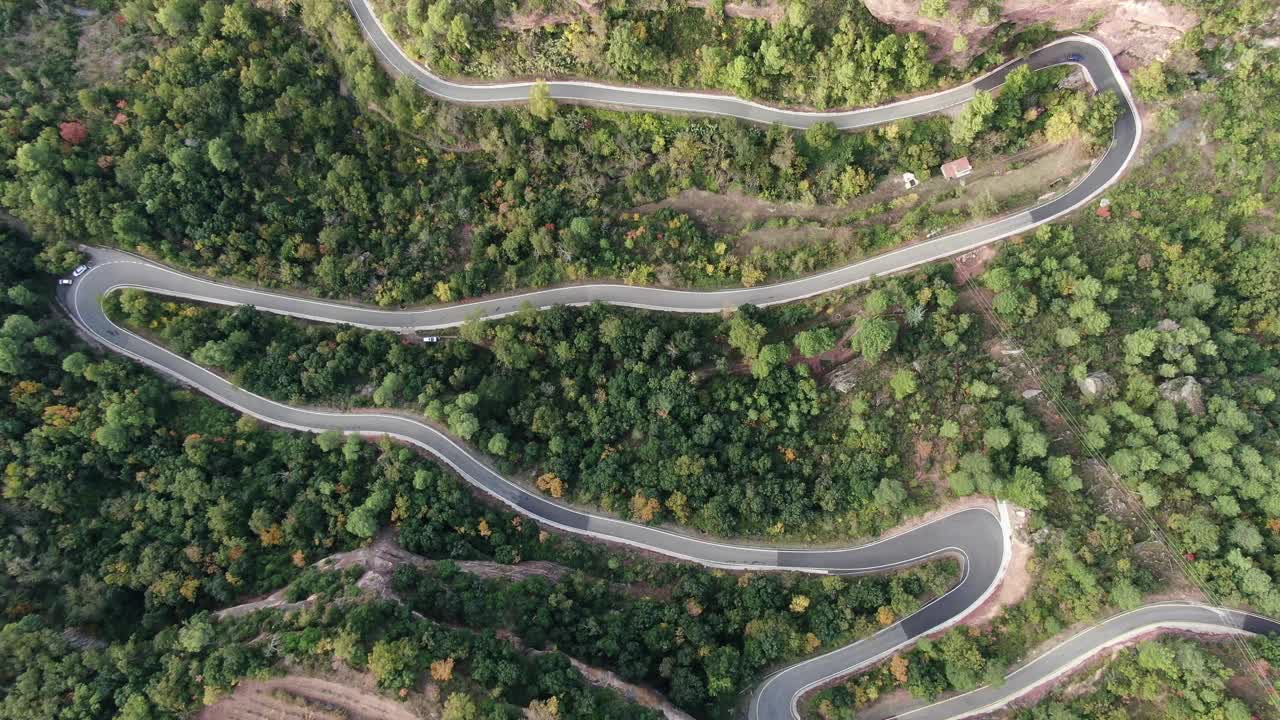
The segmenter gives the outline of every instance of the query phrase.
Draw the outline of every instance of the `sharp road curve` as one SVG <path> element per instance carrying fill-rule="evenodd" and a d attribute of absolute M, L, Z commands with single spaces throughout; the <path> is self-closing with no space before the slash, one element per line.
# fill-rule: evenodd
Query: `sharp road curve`
<path fill-rule="evenodd" d="M 456 326 L 471 317 L 500 317 L 528 307 L 600 302 L 674 312 L 717 312 L 746 303 L 768 305 L 799 300 L 952 255 L 1030 229 L 1082 206 L 1115 181 L 1131 160 L 1141 135 L 1141 124 L 1128 89 L 1106 48 L 1091 38 L 1075 37 L 1052 43 L 969 84 L 931 95 L 874 108 L 838 113 L 792 112 L 726 96 L 570 82 L 549 83 L 556 99 L 663 111 L 723 115 L 802 128 L 825 119 L 840 128 L 856 128 L 934 112 L 971 99 L 975 90 L 996 88 L 1011 69 L 1025 63 L 1037 68 L 1069 62 L 1082 64 L 1097 89 L 1116 91 L 1122 101 L 1114 142 L 1085 178 L 1064 193 L 1039 206 L 979 226 L 810 277 L 756 288 L 698 292 L 608 284 L 570 286 L 416 310 L 390 311 L 250 289 L 186 274 L 119 251 L 91 248 L 92 268 L 59 294 L 78 326 L 110 349 L 133 358 L 240 411 L 281 426 L 312 432 L 333 431 L 397 437 L 436 456 L 467 480 L 534 520 L 569 532 L 649 550 L 714 567 L 840 574 L 877 573 L 949 555 L 961 561 L 963 575 L 958 585 L 917 612 L 863 640 L 780 670 L 763 681 L 749 699 L 749 717 L 760 720 L 798 717 L 796 702 L 805 691 L 885 658 L 920 637 L 953 625 L 985 601 L 1000 582 L 1010 556 L 1007 509 L 967 508 L 863 546 L 840 549 L 814 549 L 740 545 L 625 521 L 558 503 L 507 479 L 475 452 L 409 415 L 334 412 L 290 406 L 258 396 L 115 324 L 103 313 L 100 298 L 118 288 L 134 288 L 211 303 L 255 306 L 263 310 L 313 320 L 395 330 Z M 1071 669 L 1101 648 L 1159 626 L 1221 632 L 1280 632 L 1280 623 L 1244 613 L 1183 603 L 1149 605 L 1113 618 L 1072 637 L 1014 672 L 1001 688 L 986 688 L 900 714 L 913 720 L 950 720 L 990 711 Z M 410 76 L 430 94 L 458 103 L 506 103 L 526 101 L 531 84 L 463 85 L 443 80 L 407 58 L 385 32 L 364 0 L 352 0 L 352 8 L 374 47 L 392 71 Z"/>

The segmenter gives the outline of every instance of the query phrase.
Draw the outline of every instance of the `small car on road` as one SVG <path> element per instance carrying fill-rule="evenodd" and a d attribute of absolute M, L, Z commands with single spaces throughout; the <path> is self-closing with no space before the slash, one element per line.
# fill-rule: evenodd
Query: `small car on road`
<path fill-rule="evenodd" d="M 72 275 L 74 277 L 79 277 L 85 273 L 88 269 L 87 265 L 82 264 L 78 266 L 73 270 Z"/>
<path fill-rule="evenodd" d="M 67 278 L 63 278 L 58 280 L 58 284 L 62 286 L 67 286 L 72 285 L 73 281 Z"/>

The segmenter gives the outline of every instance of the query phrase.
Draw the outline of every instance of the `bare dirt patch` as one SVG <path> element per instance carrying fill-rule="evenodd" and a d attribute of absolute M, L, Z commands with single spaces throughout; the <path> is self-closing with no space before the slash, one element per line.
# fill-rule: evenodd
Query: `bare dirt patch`
<path fill-rule="evenodd" d="M 725 15 L 736 18 L 765 19 L 774 24 L 780 23 L 785 14 L 784 4 L 775 0 L 767 0 L 759 4 L 749 3 L 726 3 L 724 7 Z M 705 8 L 708 4 L 707 0 L 688 0 L 688 6 L 696 8 Z"/>
<path fill-rule="evenodd" d="M 678 708 L 660 693 L 650 688 L 634 684 L 626 681 L 612 671 L 587 664 L 570 656 L 566 655 L 571 665 L 592 685 L 616 691 L 629 701 L 661 712 L 667 720 L 694 720 L 691 716 Z M 523 652 L 532 655 L 541 655 L 550 651 L 533 649 L 526 646 L 522 639 L 506 630 L 498 630 L 495 635 L 510 642 Z"/>
<path fill-rule="evenodd" d="M 439 717 L 438 689 L 429 683 L 424 697 L 414 692 L 410 697 L 416 712 L 406 712 L 400 703 L 376 696 L 375 685 L 367 675 L 350 670 L 339 661 L 333 661 L 333 681 L 295 675 L 260 683 L 241 683 L 234 695 L 201 713 L 200 720 L 280 719 L 285 720 L 328 720 L 333 710 L 333 720 L 344 719 L 338 712 L 347 712 L 346 720 L 388 717 L 393 720 L 409 717 Z M 368 546 L 326 557 L 315 564 L 320 569 L 341 570 L 357 566 L 366 570 L 356 585 L 366 592 L 394 600 L 399 600 L 390 589 L 390 578 L 399 565 L 407 564 L 427 569 L 436 562 L 403 549 L 389 530 L 385 530 Z M 612 671 L 587 664 L 570 656 L 568 660 L 590 684 L 618 692 L 629 701 L 657 710 L 670 720 L 693 720 L 658 691 L 628 682 Z M 535 560 L 509 565 L 486 561 L 457 561 L 458 569 L 485 578 L 497 578 L 515 581 L 538 577 L 556 581 L 571 571 L 553 562 Z M 215 618 L 232 618 L 267 609 L 295 610 L 310 606 L 316 597 L 296 602 L 285 602 L 286 587 L 265 597 L 215 612 Z M 528 648 L 517 636 L 500 629 L 498 634 L 522 651 L 535 655 L 545 652 Z M 643 584 L 613 585 L 622 592 L 653 595 L 652 589 Z M 343 693 L 355 693 L 359 706 L 354 708 L 334 697 Z M 402 714 L 383 714 L 376 703 L 389 703 Z M 413 615 L 422 618 L 421 612 L 413 611 Z"/>
<path fill-rule="evenodd" d="M 916 479 L 932 487 L 938 497 L 946 497 L 950 491 L 950 487 L 945 471 L 946 460 L 940 455 L 946 450 L 945 442 L 918 438 L 913 441 L 912 466 Z"/>
<path fill-rule="evenodd" d="M 953 281 L 955 285 L 962 285 L 979 276 L 984 272 L 990 263 L 998 254 L 997 248 L 992 244 L 988 244 L 953 259 L 954 275 Z"/>
<path fill-rule="evenodd" d="M 383 531 L 370 545 L 348 552 L 335 554 L 318 562 L 317 566 L 323 569 L 340 570 L 355 566 L 363 567 L 367 572 L 388 578 L 398 566 L 406 564 L 421 568 L 430 568 L 439 562 L 412 553 L 400 546 L 391 531 Z M 527 561 L 514 564 L 505 564 L 489 561 L 454 561 L 455 565 L 463 572 L 488 579 L 501 579 L 516 582 L 534 577 L 541 577 L 556 582 L 571 572 L 567 567 L 546 561 Z"/>
<path fill-rule="evenodd" d="M 1253 707 L 1267 707 L 1273 700 L 1270 688 L 1259 682 L 1258 678 L 1272 679 L 1273 668 L 1269 662 L 1260 659 L 1254 662 L 1241 657 L 1241 653 L 1232 653 L 1222 652 L 1220 654 L 1225 663 L 1237 670 L 1236 674 L 1226 682 L 1230 696 L 1240 698 Z"/>
<path fill-rule="evenodd" d="M 739 234 L 735 252 L 744 255 L 756 247 L 775 249 L 829 241 L 852 241 L 861 226 L 895 224 L 908 210 L 934 200 L 939 213 L 958 208 L 964 209 L 988 192 L 997 203 L 1006 202 L 1027 194 L 1027 188 L 1044 188 L 1053 191 L 1066 190 L 1072 178 L 1087 169 L 1091 160 L 1080 142 L 1072 141 L 1064 144 L 1039 145 L 1005 157 L 975 163 L 975 171 L 960 184 L 937 176 L 926 179 L 907 192 L 898 176 L 886 177 L 870 192 L 843 205 L 770 202 L 734 191 L 719 193 L 690 189 L 670 198 L 632 208 L 626 212 L 650 213 L 666 207 L 686 214 L 713 233 L 720 235 Z M 896 207 L 876 214 L 875 207 L 890 202 Z"/>
<path fill-rule="evenodd" d="M 750 224 L 767 221 L 773 218 L 795 218 L 807 220 L 828 220 L 856 209 L 856 205 L 840 206 L 818 205 L 812 206 L 795 203 L 775 203 L 735 191 L 719 193 L 695 189 L 690 189 L 662 201 L 647 204 L 631 209 L 626 212 L 650 213 L 663 208 L 669 208 L 689 215 L 709 229 L 720 233 L 738 231 Z"/>
<path fill-rule="evenodd" d="M 561 25 L 567 25 L 580 20 L 588 20 L 601 14 L 600 6 L 590 0 L 576 0 L 562 3 L 558 7 L 520 8 L 507 17 L 498 19 L 495 24 L 501 29 L 517 31 L 526 31 L 539 28 L 546 28 Z"/>
<path fill-rule="evenodd" d="M 995 296 L 994 292 L 986 288 L 969 285 L 957 293 L 957 300 L 956 307 L 963 312 L 983 314 L 985 308 Z M 996 344 L 992 343 L 988 347 L 988 351 L 996 361 L 1000 361 L 1001 357 L 997 357 L 998 350 L 993 350 Z M 1018 350 L 1015 348 L 1007 348 L 1005 349 Z"/>
<path fill-rule="evenodd" d="M 130 50 L 124 39 L 125 34 L 123 18 L 112 13 L 99 16 L 87 18 L 82 26 L 78 43 L 76 64 L 78 77 L 87 84 L 96 85 L 109 80 L 122 77 L 124 69 L 133 59 L 151 51 L 152 47 L 139 39 Z"/>
<path fill-rule="evenodd" d="M 275 686 L 276 680 L 256 684 L 246 690 L 243 682 L 232 697 L 219 703 L 200 715 L 201 720 L 230 720 L 234 718 L 281 718 L 285 720 L 328 720 L 327 712 L 334 707 L 348 713 L 347 717 L 359 720 L 367 716 L 332 698 L 333 692 L 317 693 L 310 687 L 316 683 L 346 690 L 353 684 L 367 691 L 361 693 L 361 701 L 368 695 L 378 702 L 388 702 L 400 710 L 404 706 L 371 694 L 376 688 L 366 674 L 348 671 L 334 678 L 340 682 L 293 676 L 280 679 L 292 683 L 288 689 Z M 369 546 L 327 557 L 316 563 L 315 567 L 334 571 L 358 566 L 366 571 L 356 585 L 366 592 L 387 599 L 398 599 L 390 587 L 392 573 L 399 566 L 430 567 L 437 562 L 409 552 L 398 545 L 391 531 L 384 531 Z M 692 720 L 656 690 L 627 682 L 611 671 L 584 663 L 570 656 L 570 662 L 590 684 L 616 691 L 628 700 L 659 711 L 669 720 Z M 567 567 L 544 561 L 529 561 L 512 565 L 483 561 L 457 561 L 456 566 L 462 571 L 482 577 L 518 581 L 534 577 L 543 577 L 555 582 L 571 572 Z M 291 610 L 311 606 L 315 597 L 296 602 L 286 602 L 286 587 L 261 599 L 224 609 L 214 614 L 216 618 L 237 617 L 268 608 Z M 405 716 L 381 714 L 367 702 L 373 718 L 436 717 L 438 693 L 427 687 L 426 699 L 432 713 L 409 713 Z M 520 638 L 501 629 L 498 634 L 528 654 L 540 654 L 546 651 L 527 648 Z M 658 594 L 643 585 L 614 585 L 615 589 L 632 594 Z M 334 672 L 339 673 L 347 669 L 335 660 Z M 410 696 L 416 703 L 421 699 L 415 694 Z M 335 712 L 333 720 L 344 717 Z M 414 610 L 415 617 L 424 617 Z"/>
<path fill-rule="evenodd" d="M 975 173 L 960 181 L 958 197 L 940 202 L 937 207 L 941 211 L 966 207 L 988 191 L 997 202 L 1026 193 L 1029 188 L 1050 191 L 1065 190 L 1071 178 L 1089 167 L 1091 159 L 1079 139 L 1056 145 L 1040 145 L 1004 158 L 986 162 L 978 161 Z"/>
<path fill-rule="evenodd" d="M 269 718 L 273 720 L 337 720 L 344 717 L 353 720 L 417 720 L 422 717 L 438 718 L 441 710 L 438 705 L 428 714 L 415 713 L 403 704 L 375 694 L 372 690 L 313 677 L 288 675 L 267 680 L 243 680 L 233 694 L 206 708 L 196 717 L 200 720 L 245 720 Z M 366 677 L 366 684 L 371 687 L 374 681 Z"/>

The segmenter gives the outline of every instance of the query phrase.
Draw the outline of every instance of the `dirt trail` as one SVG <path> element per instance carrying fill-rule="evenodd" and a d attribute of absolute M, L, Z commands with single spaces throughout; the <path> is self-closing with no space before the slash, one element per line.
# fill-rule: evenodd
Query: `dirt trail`
<path fill-rule="evenodd" d="M 342 570 L 355 566 L 364 568 L 366 572 L 357 583 L 358 587 L 381 596 L 389 596 L 391 577 L 396 568 L 404 564 L 419 568 L 430 568 L 439 562 L 409 552 L 399 545 L 392 531 L 386 529 L 370 545 L 351 551 L 333 554 L 318 561 L 312 566 L 322 570 Z M 488 561 L 454 561 L 460 571 L 488 579 L 500 579 L 518 581 L 537 576 L 556 582 L 572 571 L 567 567 L 546 561 L 527 561 L 512 565 Z M 296 602 L 286 602 L 287 588 L 282 588 L 265 597 L 217 611 L 214 615 L 218 618 L 235 617 L 270 608 L 289 610 L 307 606 L 314 598 Z"/>
<path fill-rule="evenodd" d="M 368 546 L 329 556 L 313 564 L 318 569 L 336 571 L 358 566 L 366 570 L 356 584 L 366 592 L 384 598 L 397 599 L 390 588 L 392 575 L 397 567 L 406 563 L 418 568 L 430 568 L 439 562 L 409 552 L 399 545 L 391 530 L 385 530 Z M 210 708 L 205 713 L 221 707 L 215 714 L 200 714 L 201 720 L 225 720 L 266 717 L 288 720 L 307 718 L 324 719 L 323 711 L 310 715 L 301 714 L 300 706 L 294 706 L 271 695 L 279 686 L 270 682 L 253 684 L 243 693 L 238 689 L 234 696 Z M 570 662 L 590 684 L 614 690 L 630 701 L 663 713 L 667 720 L 693 720 L 657 691 L 627 682 L 611 671 L 589 665 L 569 656 Z M 548 561 L 528 561 L 512 565 L 486 561 L 454 561 L 459 570 L 484 578 L 517 581 L 533 577 L 543 577 L 555 582 L 572 572 L 570 568 Z M 287 587 L 262 598 L 214 612 L 215 618 L 238 617 L 269 608 L 292 610 L 310 606 L 315 600 L 314 596 L 295 602 L 286 601 Z M 391 702 L 334 682 L 290 676 L 282 679 L 305 689 L 317 683 L 329 689 L 317 699 L 337 704 L 358 720 L 366 717 L 359 708 L 337 702 L 333 696 L 343 691 L 380 702 Z M 505 637 L 521 649 L 525 649 L 519 638 L 503 632 Z M 375 713 L 368 717 L 397 719 L 406 716 Z M 297 693 L 298 689 L 292 686 L 284 689 Z M 525 650 L 535 655 L 543 651 Z M 310 699 L 314 693 L 302 693 Z M 415 611 L 414 616 L 425 618 Z"/>

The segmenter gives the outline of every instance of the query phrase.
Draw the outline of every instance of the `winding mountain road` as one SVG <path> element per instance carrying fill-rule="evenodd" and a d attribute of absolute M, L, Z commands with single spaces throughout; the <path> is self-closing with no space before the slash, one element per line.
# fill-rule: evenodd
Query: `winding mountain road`
<path fill-rule="evenodd" d="M 471 317 L 500 317 L 527 306 L 580 305 L 597 302 L 676 312 L 716 312 L 746 303 L 762 305 L 790 302 L 946 257 L 1035 227 L 1085 204 L 1116 180 L 1133 157 L 1142 129 L 1128 89 L 1106 48 L 1091 38 L 1075 37 L 1053 43 L 970 84 L 932 95 L 870 109 L 839 113 L 792 112 L 724 96 L 566 82 L 549 84 L 556 99 L 666 111 L 727 115 L 753 121 L 805 127 L 822 119 L 850 129 L 933 112 L 968 100 L 976 89 L 993 89 L 1019 63 L 1040 67 L 1067 62 L 1082 63 L 1096 88 L 1116 91 L 1123 100 L 1114 142 L 1082 181 L 1049 202 L 986 224 L 814 276 L 756 288 L 700 292 L 606 284 L 577 285 L 418 310 L 391 311 L 292 296 L 241 287 L 183 273 L 119 251 L 88 247 L 94 266 L 58 295 L 77 325 L 108 348 L 135 359 L 242 412 L 279 426 L 312 432 L 332 430 L 397 438 L 429 451 L 470 482 L 532 519 L 569 532 L 625 544 L 714 567 L 835 574 L 877 573 L 949 555 L 960 560 L 963 574 L 957 586 L 911 615 L 868 638 L 778 671 L 759 685 L 748 704 L 752 720 L 775 720 L 798 716 L 796 701 L 805 691 L 881 660 L 920 637 L 955 624 L 987 599 L 1001 580 L 1010 555 L 1007 509 L 969 508 L 857 548 L 813 549 L 737 545 L 657 527 L 640 525 L 556 502 L 510 481 L 465 447 L 409 415 L 335 412 L 290 406 L 250 393 L 201 367 L 114 324 L 102 311 L 101 297 L 119 288 L 138 288 L 165 295 L 228 305 L 250 304 L 266 311 L 313 320 L 403 331 L 457 325 Z M 990 711 L 1071 669 L 1102 648 L 1151 629 L 1176 627 L 1218 633 L 1277 632 L 1280 623 L 1245 613 L 1184 603 L 1150 605 L 1100 623 L 1069 639 L 1015 671 L 1001 688 L 990 687 L 899 714 L 913 720 L 950 720 Z M 462 85 L 443 80 L 406 58 L 388 37 L 364 0 L 352 0 L 352 7 L 375 48 L 394 71 L 412 76 L 426 91 L 455 103 L 506 103 L 527 100 L 530 84 Z"/>

